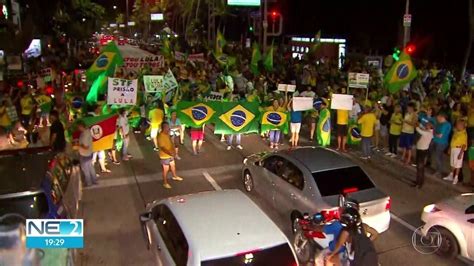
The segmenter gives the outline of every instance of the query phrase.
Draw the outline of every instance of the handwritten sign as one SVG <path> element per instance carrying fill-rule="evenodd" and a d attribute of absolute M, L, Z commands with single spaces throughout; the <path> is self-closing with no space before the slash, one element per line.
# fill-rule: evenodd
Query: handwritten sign
<path fill-rule="evenodd" d="M 157 56 L 135 57 L 125 57 L 124 60 L 124 66 L 129 70 L 138 70 L 146 66 L 147 66 L 153 69 L 154 68 L 160 68 L 164 67 L 164 65 L 165 61 L 163 56 L 161 55 L 157 55 Z"/>
<path fill-rule="evenodd" d="M 137 79 L 131 80 L 116 78 L 108 78 L 108 85 L 107 104 L 126 105 L 135 105 L 137 100 L 137 89 L 138 81 Z"/>
<path fill-rule="evenodd" d="M 342 110 L 352 110 L 353 104 L 353 95 L 341 94 L 332 94 L 331 103 L 331 109 Z"/>
<path fill-rule="evenodd" d="M 161 75 L 144 75 L 143 77 L 145 89 L 145 91 L 151 93 L 160 92 L 164 89 L 163 84 L 163 76 Z"/>
<path fill-rule="evenodd" d="M 204 99 L 208 101 L 222 101 L 224 96 L 222 93 L 216 92 L 211 91 L 209 95 L 207 95 Z"/>
<path fill-rule="evenodd" d="M 296 90 L 296 85 L 288 84 L 278 84 L 278 88 L 277 86 L 278 91 L 280 91 L 295 92 Z"/>

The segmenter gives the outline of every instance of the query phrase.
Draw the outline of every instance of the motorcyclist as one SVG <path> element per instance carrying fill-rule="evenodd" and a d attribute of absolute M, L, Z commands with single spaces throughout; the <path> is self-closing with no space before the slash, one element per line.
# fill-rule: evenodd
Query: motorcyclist
<path fill-rule="evenodd" d="M 336 249 L 336 243 L 343 228 L 341 222 L 333 217 L 329 217 L 329 220 L 320 213 L 318 213 L 313 216 L 313 223 L 312 230 L 322 232 L 327 236 L 332 235 L 334 239 L 330 241 L 328 247 L 321 251 L 316 259 L 316 265 L 319 265 L 318 261 L 323 258 L 332 253 L 336 254 L 341 255 L 345 252 L 345 247 L 341 246 L 337 251 Z M 332 256 L 331 259 L 326 261 L 326 266 L 331 265 L 337 266 L 341 265 L 339 256 Z"/>

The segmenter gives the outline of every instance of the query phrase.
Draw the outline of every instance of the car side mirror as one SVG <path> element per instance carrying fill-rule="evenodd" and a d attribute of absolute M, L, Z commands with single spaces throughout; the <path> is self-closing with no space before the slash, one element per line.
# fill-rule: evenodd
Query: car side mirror
<path fill-rule="evenodd" d="M 146 223 L 152 219 L 152 215 L 151 212 L 147 212 L 140 215 L 139 218 L 140 221 L 142 234 L 146 243 L 147 250 L 150 250 L 151 242 L 150 235 L 149 237 L 148 230 L 146 224 Z"/>

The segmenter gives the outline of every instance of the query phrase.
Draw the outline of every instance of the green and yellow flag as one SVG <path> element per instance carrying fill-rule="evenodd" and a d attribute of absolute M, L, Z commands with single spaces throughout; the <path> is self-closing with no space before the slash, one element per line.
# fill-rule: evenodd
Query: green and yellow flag
<path fill-rule="evenodd" d="M 317 125 L 317 140 L 319 145 L 323 147 L 329 146 L 330 145 L 331 135 L 331 122 L 330 111 L 326 108 L 324 108 L 320 110 L 320 112 L 319 119 Z"/>
<path fill-rule="evenodd" d="M 208 102 L 205 103 L 197 102 L 180 101 L 177 106 L 177 110 L 178 110 L 177 114 L 179 119 L 180 119 L 181 123 L 189 127 L 196 128 L 200 128 L 203 124 L 208 123 L 214 122 L 214 116 L 215 118 L 217 108 L 216 103 Z"/>
<path fill-rule="evenodd" d="M 86 100 L 89 104 L 97 103 L 99 94 L 105 94 L 105 93 L 107 89 L 108 79 L 106 73 L 104 72 L 97 77 L 93 83 L 87 95 Z"/>
<path fill-rule="evenodd" d="M 415 68 L 409 55 L 403 52 L 402 52 L 399 60 L 394 63 L 386 74 L 384 78 L 384 84 L 388 91 L 393 94 L 397 92 L 412 81 L 417 76 L 417 72 Z"/>
<path fill-rule="evenodd" d="M 216 42 L 215 52 L 218 56 L 224 53 L 223 52 L 224 47 L 226 44 L 227 43 L 223 35 L 220 31 L 217 31 Z"/>
<path fill-rule="evenodd" d="M 289 116 L 288 113 L 284 112 L 274 111 L 267 111 L 262 114 L 261 121 L 261 131 L 264 132 L 268 132 L 269 130 L 273 130 L 277 129 L 282 131 L 285 134 L 289 133 L 288 132 L 288 120 Z"/>
<path fill-rule="evenodd" d="M 259 128 L 258 117 L 259 113 L 258 109 L 259 105 L 257 102 L 220 102 L 220 108 L 219 112 L 220 114 L 216 120 L 214 134 L 252 133 L 257 133 Z"/>
<path fill-rule="evenodd" d="M 250 71 L 255 75 L 259 75 L 259 62 L 261 59 L 261 54 L 260 49 L 257 43 L 255 41 L 252 46 L 252 56 L 250 66 Z"/>
<path fill-rule="evenodd" d="M 107 73 L 107 75 L 112 75 L 117 65 L 120 66 L 124 64 L 123 58 L 118 48 L 114 42 L 109 42 L 103 49 L 101 53 L 98 57 L 86 72 L 86 77 L 89 82 L 93 82 L 97 77 L 103 73 Z"/>
<path fill-rule="evenodd" d="M 274 70 L 273 69 L 273 61 L 274 47 L 272 42 L 272 45 L 267 52 L 263 60 L 263 65 L 265 69 L 265 70 L 270 71 Z"/>

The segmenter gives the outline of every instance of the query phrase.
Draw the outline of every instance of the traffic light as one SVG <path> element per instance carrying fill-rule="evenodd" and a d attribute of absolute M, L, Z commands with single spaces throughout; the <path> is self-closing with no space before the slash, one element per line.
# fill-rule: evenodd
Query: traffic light
<path fill-rule="evenodd" d="M 411 55 L 416 51 L 416 46 L 413 44 L 408 44 L 405 48 L 404 50 L 406 54 Z"/>
<path fill-rule="evenodd" d="M 395 61 L 398 61 L 400 58 L 401 51 L 400 50 L 398 47 L 395 47 L 392 56 Z"/>
<path fill-rule="evenodd" d="M 253 26 L 249 26 L 249 32 L 253 32 L 254 31 Z"/>
<path fill-rule="evenodd" d="M 270 14 L 270 16 L 272 20 L 276 20 L 278 18 L 279 14 L 278 12 L 274 10 L 275 11 L 271 11 Z"/>

